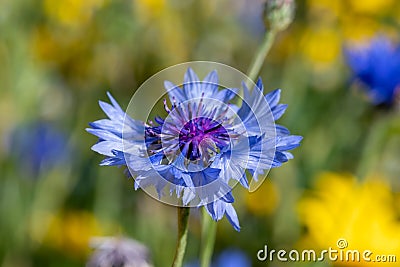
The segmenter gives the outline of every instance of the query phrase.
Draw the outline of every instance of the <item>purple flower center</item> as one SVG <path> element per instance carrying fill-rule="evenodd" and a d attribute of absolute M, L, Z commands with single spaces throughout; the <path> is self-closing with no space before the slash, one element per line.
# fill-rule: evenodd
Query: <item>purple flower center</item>
<path fill-rule="evenodd" d="M 208 161 L 212 156 L 214 154 L 219 152 L 223 148 L 229 144 L 230 137 L 228 133 L 221 123 L 209 118 L 203 117 L 199 117 L 192 119 L 184 124 L 179 133 L 179 146 L 181 151 L 186 158 L 192 161 L 203 159 Z"/>

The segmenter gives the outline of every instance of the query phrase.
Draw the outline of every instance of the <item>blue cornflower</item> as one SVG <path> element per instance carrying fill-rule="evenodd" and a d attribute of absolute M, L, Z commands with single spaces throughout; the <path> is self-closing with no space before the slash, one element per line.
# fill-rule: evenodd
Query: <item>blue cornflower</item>
<path fill-rule="evenodd" d="M 366 90 L 373 104 L 378 105 L 382 104 L 389 106 L 393 104 L 399 94 L 400 90 L 400 46 L 392 43 L 384 37 L 377 37 L 365 46 L 359 47 L 350 47 L 345 50 L 345 55 L 348 63 L 354 74 L 354 79 L 361 82 L 366 88 Z"/>
<path fill-rule="evenodd" d="M 237 214 L 233 207 L 232 182 L 236 181 L 248 189 L 249 185 L 246 175 L 246 169 L 256 181 L 259 176 L 272 167 L 277 167 L 294 157 L 287 151 L 299 146 L 302 137 L 290 135 L 288 129 L 273 122 L 283 115 L 287 106 L 279 103 L 280 89 L 264 95 L 261 78 L 252 92 L 243 84 L 244 96 L 240 107 L 232 103 L 239 90 L 230 88 L 220 89 L 216 71 L 210 72 L 202 82 L 190 67 L 186 72 L 182 88 L 168 81 L 164 83 L 170 102 L 164 101 L 164 106 L 168 115 L 164 118 L 156 117 L 154 122 L 145 123 L 133 119 L 124 112 L 112 96 L 108 94 L 112 105 L 100 101 L 100 106 L 109 118 L 93 122 L 87 131 L 99 137 L 100 141 L 91 148 L 95 151 L 108 157 L 100 165 L 126 165 L 134 181 L 135 189 L 154 186 L 160 198 L 175 193 L 182 205 L 189 206 L 205 207 L 212 218 L 217 221 L 225 215 L 236 230 L 240 230 Z"/>

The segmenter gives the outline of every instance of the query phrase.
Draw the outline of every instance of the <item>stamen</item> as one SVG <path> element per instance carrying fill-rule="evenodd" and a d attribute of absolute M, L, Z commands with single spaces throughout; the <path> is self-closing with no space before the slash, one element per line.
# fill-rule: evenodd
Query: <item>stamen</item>
<path fill-rule="evenodd" d="M 230 107 L 229 106 L 228 104 L 227 106 L 223 112 L 215 119 L 217 120 L 222 119 L 228 112 Z"/>
<path fill-rule="evenodd" d="M 172 98 L 173 106 L 174 109 L 177 105 L 176 99 L 174 95 Z"/>
<path fill-rule="evenodd" d="M 167 100 L 165 99 L 163 100 L 164 108 L 168 114 L 171 112 L 171 111 L 167 105 Z"/>

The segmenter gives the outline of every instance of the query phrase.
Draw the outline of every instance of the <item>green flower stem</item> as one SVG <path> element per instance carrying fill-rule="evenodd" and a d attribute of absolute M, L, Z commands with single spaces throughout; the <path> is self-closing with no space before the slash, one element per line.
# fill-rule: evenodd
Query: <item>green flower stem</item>
<path fill-rule="evenodd" d="M 203 209 L 202 218 L 202 225 L 201 242 L 202 240 L 200 255 L 200 266 L 203 267 L 209 267 L 210 265 L 211 259 L 213 252 L 216 235 L 217 225 L 207 213 L 207 212 L 204 207 Z"/>
<path fill-rule="evenodd" d="M 175 255 L 172 267 L 182 267 L 184 255 L 185 253 L 187 243 L 188 227 L 188 221 L 190 210 L 190 208 L 184 207 L 178 207 L 178 238 L 177 242 Z"/>
<path fill-rule="evenodd" d="M 380 113 L 379 116 L 376 116 L 371 124 L 368 135 L 366 138 L 364 146 L 356 172 L 358 179 L 363 179 L 374 170 L 379 160 L 380 155 L 382 155 L 385 148 L 390 138 L 394 136 L 399 134 L 399 126 L 398 121 L 397 114 L 382 114 L 387 116 L 383 116 Z"/>
<path fill-rule="evenodd" d="M 269 51 L 275 39 L 276 33 L 275 31 L 271 30 L 270 30 L 266 32 L 264 39 L 262 43 L 254 57 L 252 63 L 251 63 L 247 73 L 251 81 L 248 81 L 246 83 L 247 86 L 250 87 L 252 81 L 256 81 L 257 76 L 258 76 L 265 59 L 265 58 Z"/>

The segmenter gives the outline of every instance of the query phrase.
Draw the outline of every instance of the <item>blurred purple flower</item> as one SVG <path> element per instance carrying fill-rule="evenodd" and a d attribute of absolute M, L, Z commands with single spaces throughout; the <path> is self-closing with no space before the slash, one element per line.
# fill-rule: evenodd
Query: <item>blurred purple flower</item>
<path fill-rule="evenodd" d="M 94 253 L 92 255 L 88 261 L 86 267 L 109 267 L 113 266 L 118 267 L 151 267 L 152 265 L 150 262 L 149 252 L 147 248 L 143 245 L 134 240 L 126 238 L 104 237 L 100 237 L 91 239 L 91 247 L 95 249 Z"/>
<path fill-rule="evenodd" d="M 53 124 L 46 122 L 38 122 L 18 127 L 13 131 L 8 139 L 9 153 L 16 159 L 23 170 L 29 175 L 37 176 L 42 169 L 50 169 L 59 165 L 68 164 L 71 158 L 71 152 L 66 135 L 57 129 Z"/>
<path fill-rule="evenodd" d="M 350 46 L 345 49 L 346 60 L 353 72 L 354 80 L 361 82 L 365 87 L 366 91 L 374 105 L 378 105 L 382 104 L 388 106 L 393 105 L 396 97 L 400 95 L 400 45 L 391 43 L 387 38 L 381 36 L 375 38 L 365 45 L 361 46 Z"/>
<path fill-rule="evenodd" d="M 100 101 L 100 106 L 109 118 L 96 121 L 90 124 L 88 132 L 99 137 L 100 141 L 91 148 L 95 151 L 108 157 L 100 165 L 126 165 L 134 178 L 135 188 L 145 188 L 151 185 L 155 187 L 160 199 L 164 189 L 181 197 L 184 205 L 194 202 L 197 207 L 205 206 L 211 217 L 217 222 L 225 215 L 236 230 L 240 230 L 239 221 L 235 210 L 232 205 L 234 200 L 229 183 L 231 178 L 248 189 L 249 185 L 246 175 L 246 169 L 257 182 L 258 176 L 273 167 L 278 167 L 293 157 L 288 151 L 299 146 L 302 137 L 290 135 L 288 129 L 274 123 L 285 112 L 287 105 L 279 104 L 280 89 L 264 95 L 261 79 L 257 82 L 257 86 L 251 91 L 243 84 L 244 96 L 241 108 L 229 102 L 237 95 L 237 89 L 219 89 L 217 71 L 210 72 L 202 82 L 190 67 L 185 75 L 182 88 L 168 81 L 164 82 L 171 102 L 171 108 L 164 102 L 165 108 L 168 114 L 167 118 L 155 117 L 155 123 L 146 124 L 133 119 L 126 114 L 110 94 L 108 94 L 112 105 Z"/>

